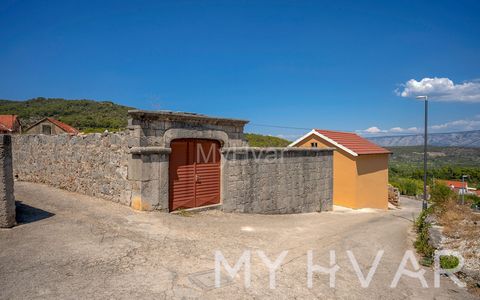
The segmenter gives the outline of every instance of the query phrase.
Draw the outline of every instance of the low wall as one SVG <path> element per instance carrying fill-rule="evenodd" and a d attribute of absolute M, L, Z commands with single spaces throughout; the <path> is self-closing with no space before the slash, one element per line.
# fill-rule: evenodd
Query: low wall
<path fill-rule="evenodd" d="M 16 224 L 15 217 L 15 208 L 14 187 L 14 183 L 12 169 L 12 160 L 11 137 L 8 135 L 0 135 L 0 228 L 7 228 L 12 227 Z"/>
<path fill-rule="evenodd" d="M 110 133 L 73 136 L 65 135 L 16 135 L 12 137 L 13 145 L 14 175 L 20 180 L 41 183 L 71 191 L 99 197 L 127 205 L 131 204 L 132 189 L 131 182 L 127 179 L 128 159 L 128 135 L 123 133 L 118 134 Z"/>
<path fill-rule="evenodd" d="M 223 210 L 228 212 L 261 213 L 275 214 L 326 211 L 331 210 L 333 205 L 332 198 L 332 179 L 333 149 L 297 148 L 243 148 L 225 148 L 221 151 L 223 155 L 222 170 L 222 188 Z"/>
<path fill-rule="evenodd" d="M 117 134 L 107 133 L 72 136 L 68 135 L 16 135 L 12 137 L 13 155 L 13 174 L 20 180 L 41 183 L 70 191 L 98 197 L 127 205 L 139 210 L 152 210 L 169 211 L 169 202 L 168 177 L 170 148 L 158 147 L 130 147 L 132 135 L 125 133 Z M 222 151 L 221 182 L 221 197 L 223 210 L 227 212 L 260 213 L 272 214 L 323 211 L 332 210 L 332 167 L 333 149 L 293 148 L 272 148 L 224 147 Z"/>

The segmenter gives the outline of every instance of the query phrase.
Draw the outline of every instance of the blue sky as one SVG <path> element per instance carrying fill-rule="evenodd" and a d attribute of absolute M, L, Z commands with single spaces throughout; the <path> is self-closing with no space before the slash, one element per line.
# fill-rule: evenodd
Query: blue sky
<path fill-rule="evenodd" d="M 378 135 L 415 132 L 423 126 L 423 104 L 410 97 L 427 92 L 432 97 L 430 121 L 433 130 L 438 132 L 480 129 L 480 1 L 110 1 L 1 1 L 0 7 L 0 98 L 22 100 L 39 96 L 78 99 L 108 100 L 144 109 L 161 109 L 196 112 L 212 115 L 249 119 L 251 123 L 246 131 L 283 136 L 292 139 L 307 131 L 303 130 L 258 126 L 254 124 L 277 125 L 287 127 L 336 129 Z"/>

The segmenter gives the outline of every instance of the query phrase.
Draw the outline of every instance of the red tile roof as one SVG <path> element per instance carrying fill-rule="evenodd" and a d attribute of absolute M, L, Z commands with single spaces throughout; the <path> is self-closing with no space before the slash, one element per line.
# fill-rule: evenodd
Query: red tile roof
<path fill-rule="evenodd" d="M 46 121 L 46 120 L 52 123 L 60 128 L 67 133 L 75 135 L 79 133 L 79 131 L 73 127 L 69 125 L 55 119 L 48 117 L 39 121 L 27 128 L 27 131 L 31 129 L 33 127 L 37 125 L 42 122 Z"/>
<path fill-rule="evenodd" d="M 392 152 L 375 144 L 366 139 L 361 137 L 355 133 L 345 132 L 326 130 L 315 129 L 316 132 L 324 136 L 338 144 L 359 155 L 370 154 L 388 154 Z"/>
<path fill-rule="evenodd" d="M 0 132 L 3 133 L 8 133 L 12 131 L 11 129 L 1 123 L 0 124 Z"/>
<path fill-rule="evenodd" d="M 452 187 L 456 189 L 462 189 L 464 186 L 468 187 L 468 185 L 465 181 L 465 183 L 460 182 L 462 181 L 447 180 L 443 180 L 440 182 L 442 182 L 446 185 L 450 187 Z"/>
<path fill-rule="evenodd" d="M 79 132 L 78 130 L 71 126 L 55 119 L 49 117 L 45 118 L 52 123 L 59 127 L 67 133 L 72 134 L 78 134 Z"/>
<path fill-rule="evenodd" d="M 17 115 L 0 115 L 0 124 L 3 125 L 2 128 L 6 127 L 8 130 L 12 131 L 14 128 L 15 121 L 17 120 Z M 4 130 L 3 128 L 2 130 Z"/>

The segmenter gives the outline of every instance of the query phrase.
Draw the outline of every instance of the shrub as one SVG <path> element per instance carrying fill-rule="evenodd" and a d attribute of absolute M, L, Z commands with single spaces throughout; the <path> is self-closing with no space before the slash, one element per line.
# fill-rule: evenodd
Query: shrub
<path fill-rule="evenodd" d="M 423 185 L 422 181 L 414 179 L 406 178 L 396 178 L 391 181 L 391 183 L 394 187 L 398 188 L 400 192 L 402 195 L 415 196 L 423 193 Z"/>
<path fill-rule="evenodd" d="M 480 197 L 477 197 L 479 196 L 468 194 L 470 195 L 465 195 L 465 202 L 471 205 L 473 209 L 475 207 L 480 207 Z"/>
<path fill-rule="evenodd" d="M 429 229 L 432 225 L 426 220 L 428 216 L 433 210 L 430 208 L 422 211 L 417 218 L 414 223 L 415 228 L 417 232 L 417 238 L 414 243 L 414 246 L 418 253 L 424 256 L 424 262 L 428 262 L 427 265 L 431 264 L 432 259 L 435 249 L 431 246 L 430 242 L 429 233 Z"/>
<path fill-rule="evenodd" d="M 447 255 L 445 256 L 440 256 L 440 265 L 442 269 L 452 269 L 458 266 L 459 262 L 459 259 L 455 256 Z"/>
<path fill-rule="evenodd" d="M 432 202 L 439 205 L 443 205 L 448 201 L 456 197 L 456 195 L 454 191 L 453 191 L 447 186 L 441 183 L 437 183 L 431 188 L 430 192 L 431 198 L 430 198 Z"/>

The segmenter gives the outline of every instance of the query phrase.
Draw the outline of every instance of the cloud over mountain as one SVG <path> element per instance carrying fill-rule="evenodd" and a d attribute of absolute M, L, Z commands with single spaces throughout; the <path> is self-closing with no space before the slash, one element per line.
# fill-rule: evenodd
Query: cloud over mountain
<path fill-rule="evenodd" d="M 395 91 L 398 96 L 405 97 L 415 97 L 421 95 L 428 95 L 430 99 L 440 101 L 474 102 L 480 102 L 480 81 L 478 80 L 470 81 L 456 84 L 448 78 L 439 78 L 435 77 L 433 78 L 424 78 L 419 81 L 412 79 L 408 80 L 406 83 L 402 84 L 402 88 L 398 89 Z"/>

